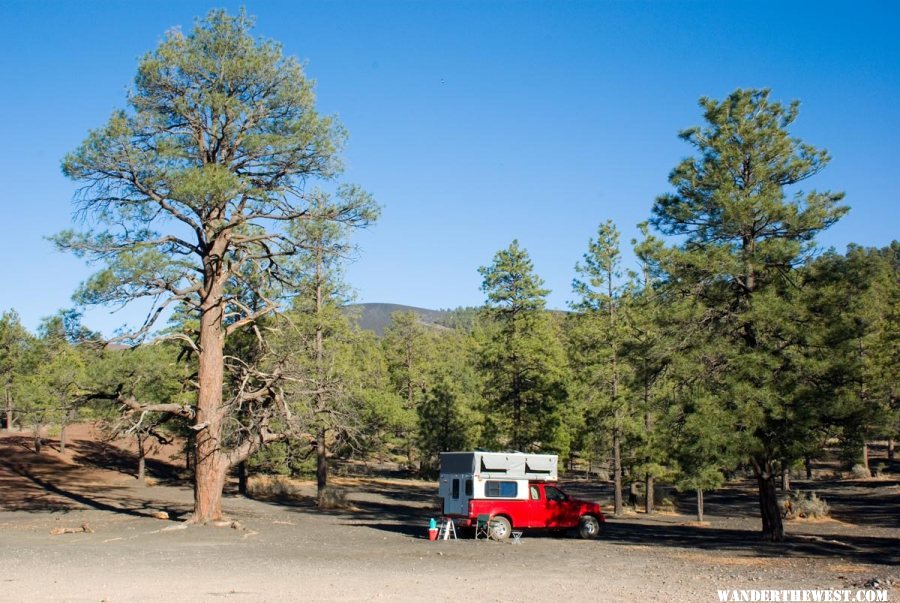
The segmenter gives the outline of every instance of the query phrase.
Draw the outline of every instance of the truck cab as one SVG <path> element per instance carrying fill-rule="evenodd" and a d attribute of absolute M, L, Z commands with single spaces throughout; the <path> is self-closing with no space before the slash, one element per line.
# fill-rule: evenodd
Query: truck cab
<path fill-rule="evenodd" d="M 577 528 L 581 538 L 597 538 L 605 518 L 598 504 L 572 498 L 557 485 L 557 455 L 479 452 L 470 453 L 442 453 L 441 458 L 441 474 L 439 480 L 439 493 L 443 500 L 443 513 L 462 526 L 474 526 L 479 519 L 488 518 L 491 536 L 497 540 L 505 540 L 514 529 L 549 529 L 560 530 Z"/>

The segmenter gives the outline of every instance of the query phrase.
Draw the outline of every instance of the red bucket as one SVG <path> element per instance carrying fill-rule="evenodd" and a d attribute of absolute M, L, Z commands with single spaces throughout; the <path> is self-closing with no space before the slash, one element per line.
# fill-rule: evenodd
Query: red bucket
<path fill-rule="evenodd" d="M 438 529 L 436 528 L 433 528 L 429 529 L 429 540 L 432 541 L 436 541 L 438 537 Z"/>

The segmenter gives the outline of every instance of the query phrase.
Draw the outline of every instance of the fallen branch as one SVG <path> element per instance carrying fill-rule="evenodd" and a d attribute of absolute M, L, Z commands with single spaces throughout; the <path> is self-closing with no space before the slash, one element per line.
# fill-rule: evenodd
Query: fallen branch
<path fill-rule="evenodd" d="M 84 523 L 78 528 L 53 528 L 50 532 L 51 535 L 57 535 L 75 533 L 94 533 L 94 530 L 89 527 L 88 523 Z"/>

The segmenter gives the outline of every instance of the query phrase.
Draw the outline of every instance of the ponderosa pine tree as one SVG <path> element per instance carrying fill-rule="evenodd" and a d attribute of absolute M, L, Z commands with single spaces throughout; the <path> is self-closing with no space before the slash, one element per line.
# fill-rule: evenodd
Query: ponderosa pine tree
<path fill-rule="evenodd" d="M 511 447 L 521 451 L 550 450 L 565 453 L 559 410 L 567 401 L 566 380 L 566 363 L 557 328 L 545 311 L 547 290 L 543 288 L 543 281 L 534 273 L 532 262 L 527 252 L 514 240 L 509 247 L 496 253 L 492 265 L 478 268 L 483 280 L 482 289 L 486 295 L 486 316 L 491 323 L 481 356 L 488 413 L 486 417 L 488 445 Z"/>
<path fill-rule="evenodd" d="M 705 311 L 700 318 L 708 336 L 694 344 L 712 346 L 699 369 L 716 388 L 716 400 L 730 415 L 741 452 L 757 477 L 764 539 L 782 541 L 784 533 L 774 482 L 783 454 L 777 434 L 790 420 L 793 388 L 784 386 L 792 365 L 783 340 L 783 327 L 790 327 L 790 303 L 782 298 L 789 289 L 792 271 L 809 256 L 817 233 L 833 224 L 847 210 L 839 204 L 843 194 L 815 191 L 804 194 L 791 188 L 819 172 L 829 162 L 828 154 L 790 136 L 788 129 L 798 115 L 798 102 L 785 105 L 770 100 L 768 90 L 737 90 L 721 102 L 704 97 L 700 102 L 707 125 L 682 131 L 680 137 L 696 149 L 697 155 L 680 163 L 669 176 L 675 191 L 657 198 L 651 223 L 664 234 L 679 237 L 679 245 L 667 251 L 664 265 L 672 286 L 695 298 Z"/>
<path fill-rule="evenodd" d="M 573 281 L 573 290 L 580 297 L 572 306 L 579 314 L 573 334 L 575 366 L 582 385 L 579 390 L 588 400 L 588 415 L 592 418 L 590 427 L 610 434 L 613 468 L 614 494 L 614 514 L 623 514 L 622 473 L 622 441 L 638 429 L 628 393 L 624 392 L 628 367 L 623 363 L 622 352 L 627 335 L 625 318 L 622 311 L 625 288 L 621 278 L 621 253 L 619 247 L 619 232 L 611 220 L 598 226 L 597 238 L 589 240 L 588 251 L 576 266 L 576 272 L 581 276 Z"/>
<path fill-rule="evenodd" d="M 315 434 L 317 497 L 320 508 L 328 504 L 327 488 L 329 444 L 333 437 L 357 422 L 352 414 L 347 384 L 342 381 L 341 367 L 337 360 L 342 342 L 348 338 L 350 325 L 342 309 L 351 295 L 343 279 L 342 263 L 349 259 L 354 250 L 349 240 L 350 230 L 346 224 L 321 217 L 330 215 L 346 202 L 345 198 L 358 199 L 357 210 L 362 218 L 371 222 L 377 218 L 378 206 L 366 194 L 352 188 L 342 188 L 337 197 L 318 191 L 313 193 L 310 201 L 311 219 L 296 222 L 291 226 L 292 235 L 303 245 L 296 258 L 296 271 L 300 276 L 291 314 L 293 327 L 287 331 L 289 341 L 293 341 L 295 353 L 289 359 L 298 380 L 303 383 L 292 402 L 301 404 L 310 417 L 309 426 Z"/>
<path fill-rule="evenodd" d="M 14 383 L 16 379 L 20 377 L 25 367 L 25 356 L 33 338 L 22 325 L 18 314 L 13 310 L 3 312 L 0 318 L 0 383 L 3 387 L 4 429 L 9 430 L 13 429 L 14 423 L 14 408 L 15 404 Z"/>
<path fill-rule="evenodd" d="M 158 316 L 171 304 L 186 306 L 198 320 L 197 334 L 181 333 L 181 340 L 195 351 L 198 359 L 197 404 L 141 404 L 142 410 L 174 413 L 191 422 L 196 434 L 196 455 L 194 523 L 220 519 L 222 490 L 228 470 L 264 444 L 278 438 L 276 417 L 283 414 L 281 373 L 246 369 L 244 386 L 233 392 L 224 390 L 226 339 L 278 310 L 296 282 L 288 261 L 302 246 L 287 226 L 292 222 L 312 219 L 305 184 L 314 179 L 333 180 L 341 170 L 338 152 L 345 134 L 335 120 L 316 113 L 313 88 L 296 59 L 285 57 L 278 43 L 255 40 L 251 33 L 253 22 L 243 11 L 237 16 L 214 10 L 188 34 L 170 30 L 157 48 L 141 59 L 127 110 L 116 111 L 105 126 L 91 132 L 82 145 L 63 160 L 63 172 L 82 186 L 76 199 L 79 213 L 95 230 L 61 233 L 54 238 L 60 248 L 106 265 L 83 285 L 76 296 L 83 303 L 123 303 L 142 298 L 151 300 L 152 308 L 144 325 L 134 336 L 150 333 Z M 365 227 L 367 197 L 354 196 L 328 209 L 319 219 Z M 244 420 L 223 439 L 223 428 L 238 408 Z"/>
<path fill-rule="evenodd" d="M 647 222 L 639 226 L 643 239 L 631 241 L 639 264 L 639 271 L 630 271 L 627 300 L 631 301 L 626 315 L 627 335 L 623 351 L 625 360 L 630 366 L 631 383 L 628 389 L 633 397 L 635 407 L 642 416 L 643 423 L 637 434 L 635 450 L 636 462 L 633 468 L 644 480 L 645 512 L 650 515 L 654 510 L 654 480 L 670 473 L 669 451 L 665 445 L 664 428 L 660 421 L 666 410 L 666 372 L 672 357 L 672 343 L 663 327 L 663 318 L 677 301 L 664 299 L 659 293 L 663 275 L 658 264 L 663 245 L 661 240 L 649 234 Z"/>
<path fill-rule="evenodd" d="M 481 402 L 480 393 L 482 385 L 475 369 L 476 361 L 473 337 L 459 329 L 446 330 L 436 330 L 432 333 L 430 361 L 425 368 L 425 387 L 416 409 L 418 421 L 417 439 L 424 470 L 433 471 L 438 467 L 439 453 L 470 449 L 478 439 L 481 417 L 477 410 Z"/>
<path fill-rule="evenodd" d="M 402 402 L 402 412 L 397 416 L 396 435 L 405 453 L 408 467 L 413 468 L 413 449 L 416 439 L 416 424 L 417 408 L 427 390 L 427 380 L 426 367 L 430 364 L 432 352 L 431 337 L 415 312 L 408 311 L 391 313 L 391 324 L 385 329 L 382 344 L 390 373 L 394 391 Z"/>
<path fill-rule="evenodd" d="M 804 301 L 809 313 L 807 323 L 812 334 L 818 381 L 824 384 L 825 392 L 816 392 L 816 397 L 826 405 L 835 428 L 827 434 L 840 438 L 848 466 L 857 464 L 869 472 L 867 441 L 879 437 L 890 439 L 896 435 L 896 362 L 900 340 L 897 331 L 900 303 L 900 294 L 896 285 L 898 268 L 896 243 L 884 249 L 866 248 L 850 245 L 845 256 L 831 251 L 818 258 L 804 269 Z"/>

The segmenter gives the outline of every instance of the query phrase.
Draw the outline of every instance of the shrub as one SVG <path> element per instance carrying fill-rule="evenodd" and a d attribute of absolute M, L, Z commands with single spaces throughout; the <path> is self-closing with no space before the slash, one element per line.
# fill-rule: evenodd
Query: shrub
<path fill-rule="evenodd" d="M 860 464 L 856 464 L 852 466 L 851 472 L 852 476 L 857 479 L 863 479 L 871 477 L 871 472 L 864 465 Z"/>
<path fill-rule="evenodd" d="M 266 498 L 270 497 L 275 498 L 290 498 L 295 497 L 298 493 L 298 489 L 289 479 L 279 475 L 271 476 L 264 475 L 262 476 L 252 476 L 248 481 L 247 487 L 248 493 L 253 497 Z"/>
<path fill-rule="evenodd" d="M 815 492 L 800 492 L 798 491 L 783 502 L 783 514 L 786 519 L 807 518 L 811 519 L 828 517 L 830 513 L 830 509 L 826 501 L 818 497 Z"/>
<path fill-rule="evenodd" d="M 665 496 L 658 500 L 657 499 L 655 506 L 658 511 L 665 512 L 675 513 L 677 509 L 674 500 L 668 496 Z"/>
<path fill-rule="evenodd" d="M 350 507 L 346 497 L 346 493 L 343 489 L 331 487 L 327 487 L 322 494 L 318 502 L 319 508 L 326 509 L 346 509 Z"/>

